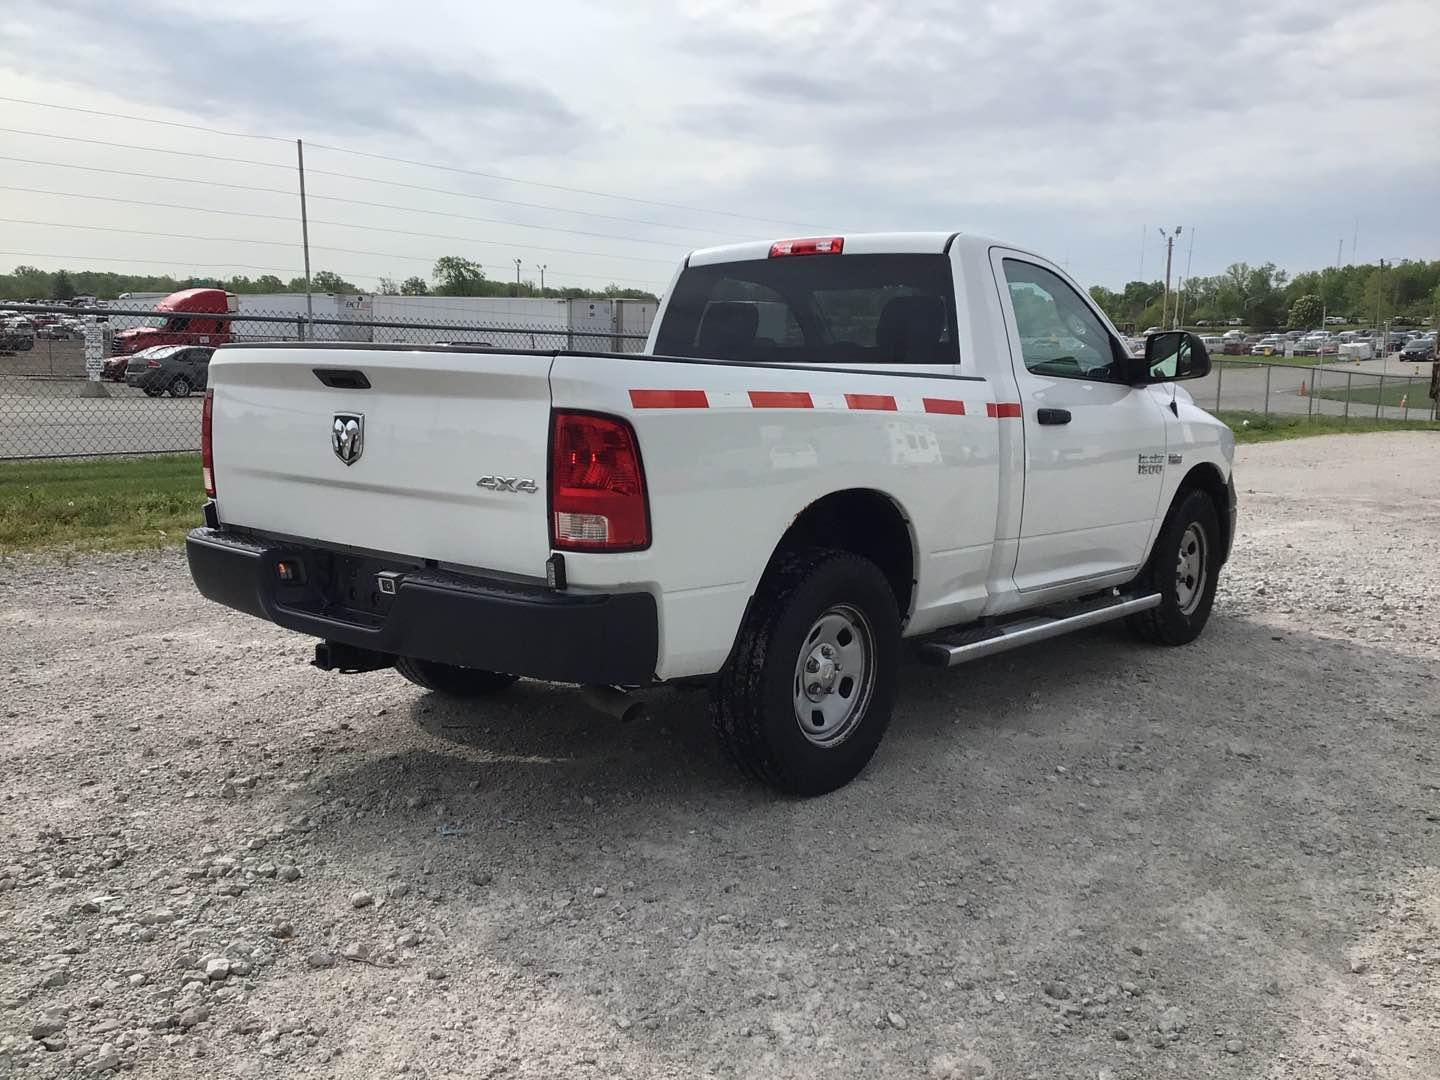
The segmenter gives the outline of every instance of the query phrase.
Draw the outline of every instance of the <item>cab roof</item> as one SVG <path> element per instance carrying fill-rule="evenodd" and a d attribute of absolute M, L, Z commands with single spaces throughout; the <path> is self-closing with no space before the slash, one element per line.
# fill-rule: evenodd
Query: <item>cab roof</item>
<path fill-rule="evenodd" d="M 987 248 L 999 242 L 982 237 L 951 231 L 898 232 L 836 233 L 828 235 L 844 238 L 842 256 L 848 254 L 943 254 L 955 243 Z M 699 249 L 691 253 L 686 263 L 689 267 L 769 258 L 772 245 L 781 241 L 818 238 L 825 234 L 811 234 L 807 236 L 781 237 Z"/>

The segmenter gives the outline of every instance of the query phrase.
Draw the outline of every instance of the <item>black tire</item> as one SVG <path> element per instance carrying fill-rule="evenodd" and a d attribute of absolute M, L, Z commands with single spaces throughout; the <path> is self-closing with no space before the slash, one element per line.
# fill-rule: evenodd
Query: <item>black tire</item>
<path fill-rule="evenodd" d="M 858 775 L 873 756 L 889 723 L 898 686 L 900 651 L 900 625 L 895 596 L 880 569 L 868 560 L 844 551 L 817 549 L 786 555 L 770 570 L 753 599 L 729 661 L 712 686 L 712 717 L 721 744 L 744 773 L 781 791 L 804 797 L 832 792 Z M 839 611 L 858 617 L 863 647 L 868 644 L 869 659 L 860 684 L 851 678 L 851 693 L 860 694 L 830 744 L 822 745 L 803 729 L 796 700 L 801 693 L 803 650 L 821 620 Z M 843 675 L 837 683 L 831 671 L 832 689 L 824 692 L 846 698 Z"/>
<path fill-rule="evenodd" d="M 516 682 L 518 677 L 514 675 L 467 668 L 414 658 L 400 657 L 395 661 L 395 669 L 410 682 L 430 691 L 458 698 L 476 698 L 489 696 L 506 690 Z"/>
<path fill-rule="evenodd" d="M 1161 528 L 1149 563 L 1135 583 L 1137 593 L 1157 592 L 1163 597 L 1159 606 L 1130 617 L 1127 621 L 1134 634 L 1147 642 L 1175 646 L 1187 644 L 1195 640 L 1203 630 L 1211 613 L 1221 565 L 1222 539 L 1215 503 L 1205 491 L 1191 489 L 1180 494 Z M 1180 573 L 1180 562 L 1185 553 L 1192 553 L 1198 547 L 1204 576 Z"/>
<path fill-rule="evenodd" d="M 189 396 L 193 388 L 189 380 L 184 376 L 177 376 L 168 386 L 169 395 L 175 398 L 184 398 Z"/>

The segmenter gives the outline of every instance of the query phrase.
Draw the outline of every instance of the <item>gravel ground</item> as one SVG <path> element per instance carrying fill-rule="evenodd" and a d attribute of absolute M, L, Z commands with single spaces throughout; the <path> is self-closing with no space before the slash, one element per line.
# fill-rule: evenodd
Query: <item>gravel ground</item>
<path fill-rule="evenodd" d="M 1242 531 L 1207 635 L 1180 651 L 1140 648 L 1113 628 L 945 672 L 909 667 L 895 723 L 873 766 L 851 787 L 819 801 L 783 801 L 739 782 L 717 754 L 696 693 L 659 695 L 652 718 L 627 727 L 589 712 L 567 689 L 525 682 L 500 701 L 466 709 L 420 692 L 390 672 L 338 677 L 307 667 L 308 642 L 199 600 L 178 554 L 0 560 L 0 621 L 9 673 L 0 712 L 0 1071 L 44 1078 L 124 1070 L 138 1076 L 697 1077 L 1419 1077 L 1440 1076 L 1440 775 L 1433 736 L 1440 713 L 1440 438 L 1401 434 L 1322 438 L 1241 448 Z"/>

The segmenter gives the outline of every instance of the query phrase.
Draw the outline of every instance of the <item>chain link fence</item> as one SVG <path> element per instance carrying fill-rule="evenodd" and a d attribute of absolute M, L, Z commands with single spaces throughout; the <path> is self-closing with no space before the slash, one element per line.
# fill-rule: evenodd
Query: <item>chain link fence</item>
<path fill-rule="evenodd" d="M 392 321 L 363 318 L 313 318 L 292 314 L 245 312 L 221 316 L 96 307 L 7 303 L 8 319 L 0 329 L 0 459 L 125 455 L 198 450 L 201 401 L 211 351 L 224 342 L 322 341 L 403 345 L 458 344 L 520 350 L 607 352 L 641 352 L 645 335 L 566 326 L 559 318 L 551 326 Z M 1338 361 L 1310 366 L 1215 358 L 1211 375 L 1185 385 L 1203 408 L 1271 416 L 1336 417 L 1349 420 L 1383 419 L 1436 420 L 1436 403 L 1430 396 L 1431 364 L 1406 364 L 1393 357 L 1354 364 Z M 87 363 L 86 325 L 99 335 Z"/>
<path fill-rule="evenodd" d="M 0 302 L 6 313 L 0 328 L 0 460 L 145 454 L 199 450 L 201 402 L 214 347 L 230 342 L 320 341 L 407 345 L 457 344 L 515 350 L 606 352 L 637 352 L 643 350 L 646 335 L 567 325 L 558 318 L 548 325 L 513 325 L 439 321 L 419 322 L 350 318 L 309 318 L 304 315 L 245 311 L 233 314 L 176 313 L 122 308 Z M 93 342 L 87 358 L 87 327 Z"/>
<path fill-rule="evenodd" d="M 1294 365 L 1213 358 L 1213 372 L 1204 379 L 1184 384 L 1201 407 L 1214 411 L 1246 411 L 1269 417 L 1339 418 L 1346 420 L 1391 420 L 1436 421 L 1436 401 L 1431 398 L 1433 362 L 1408 363 L 1393 356 L 1388 359 L 1356 362 L 1333 361 L 1312 365 Z"/>

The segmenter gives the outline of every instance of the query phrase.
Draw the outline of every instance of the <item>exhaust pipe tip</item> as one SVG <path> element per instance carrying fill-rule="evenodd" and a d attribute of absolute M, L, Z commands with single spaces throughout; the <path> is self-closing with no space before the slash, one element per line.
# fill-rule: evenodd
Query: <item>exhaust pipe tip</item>
<path fill-rule="evenodd" d="M 591 686 L 583 688 L 582 699 L 593 709 L 626 723 L 640 721 L 648 716 L 648 708 L 644 700 L 625 691 L 609 686 Z"/>

